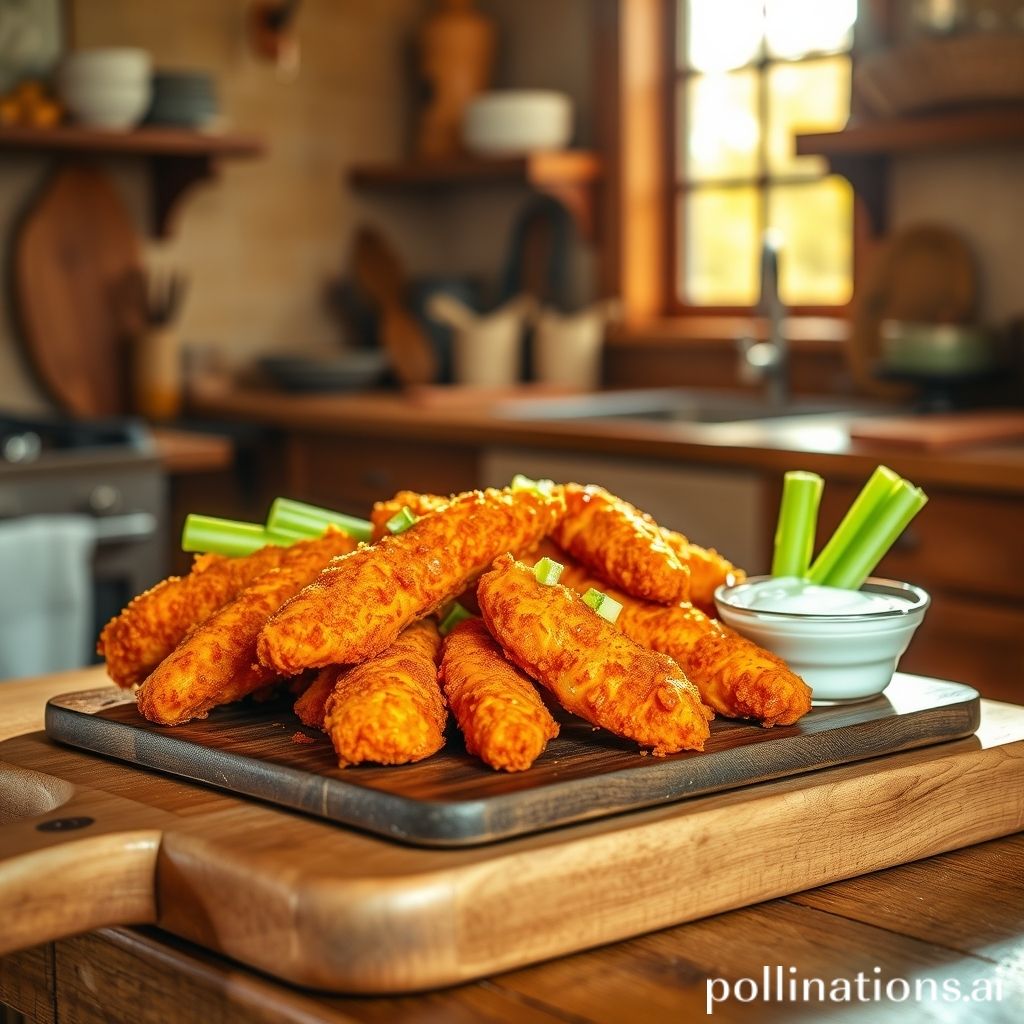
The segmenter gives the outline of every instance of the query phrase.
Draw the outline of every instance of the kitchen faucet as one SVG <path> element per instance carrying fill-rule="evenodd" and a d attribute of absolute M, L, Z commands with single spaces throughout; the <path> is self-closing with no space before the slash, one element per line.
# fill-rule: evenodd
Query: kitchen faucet
<path fill-rule="evenodd" d="M 754 314 L 767 319 L 769 335 L 765 341 L 754 341 L 750 336 L 737 339 L 741 353 L 740 378 L 745 382 L 764 381 L 769 402 L 776 407 L 786 406 L 789 398 L 789 351 L 783 328 L 784 310 L 779 291 L 779 243 L 777 232 L 768 229 L 764 235 L 761 254 L 760 275 L 760 295 Z"/>

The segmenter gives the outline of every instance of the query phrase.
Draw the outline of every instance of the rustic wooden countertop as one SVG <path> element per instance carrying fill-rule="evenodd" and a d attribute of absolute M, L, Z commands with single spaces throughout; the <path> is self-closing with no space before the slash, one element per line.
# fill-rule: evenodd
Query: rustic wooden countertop
<path fill-rule="evenodd" d="M 216 1021 L 229 1022 L 401 1021 L 632 1022 L 647 1014 L 658 1020 L 690 1020 L 705 1015 L 710 992 L 724 1000 L 713 1007 L 716 1020 L 837 1019 L 866 1022 L 932 1020 L 1017 1021 L 1024 1001 L 1024 833 L 938 856 L 443 991 L 395 998 L 334 997 L 288 987 L 153 929 L 107 929 L 0 958 L 0 1001 L 36 1021 L 113 1022 Z M 0 683 L 0 739 L 41 728 L 45 700 L 67 686 L 66 677 Z M 822 979 L 826 998 L 820 1001 L 813 981 L 809 1003 L 788 998 L 789 979 Z M 772 985 L 784 981 L 783 998 L 764 999 L 766 966 Z M 850 985 L 844 1002 L 830 1001 L 829 993 L 843 994 Z M 876 980 L 884 999 L 873 1000 Z"/>
<path fill-rule="evenodd" d="M 1006 494 L 1024 494 L 1024 444 L 1012 443 L 932 453 L 850 440 L 847 426 L 857 415 L 843 414 L 801 422 L 799 418 L 711 424 L 593 420 L 518 420 L 495 415 L 484 402 L 456 394 L 445 400 L 432 388 L 429 400 L 388 392 L 348 395 L 297 395 L 271 391 L 238 391 L 200 397 L 193 402 L 192 411 L 206 417 L 255 422 L 298 431 L 402 440 L 414 436 L 417 440 L 471 446 L 515 446 L 618 455 L 658 460 L 747 467 L 774 472 L 801 468 L 860 481 L 881 461 L 923 486 L 944 486 Z"/>

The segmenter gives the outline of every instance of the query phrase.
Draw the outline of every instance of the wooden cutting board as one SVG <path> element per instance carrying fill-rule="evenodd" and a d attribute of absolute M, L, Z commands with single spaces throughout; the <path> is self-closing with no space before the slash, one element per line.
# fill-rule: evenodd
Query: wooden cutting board
<path fill-rule="evenodd" d="M 796 725 L 771 729 L 718 718 L 705 750 L 658 758 L 643 754 L 632 744 L 563 713 L 560 734 L 527 773 L 496 773 L 468 754 L 454 737 L 441 752 L 417 764 L 396 767 L 364 766 L 339 770 L 329 739 L 317 730 L 301 729 L 288 705 L 241 703 L 215 710 L 209 718 L 173 728 L 156 727 L 139 714 L 132 695 L 102 689 L 67 695 L 50 701 L 46 710 L 46 733 L 55 740 L 251 796 L 406 842 L 449 847 L 484 843 L 675 800 L 684 799 L 973 734 L 978 724 L 978 694 L 968 686 L 937 681 L 920 682 L 898 679 L 883 696 L 867 702 L 815 709 Z"/>
<path fill-rule="evenodd" d="M 127 378 L 123 318 L 119 303 L 124 302 L 124 285 L 130 273 L 140 268 L 140 244 L 130 215 L 106 175 L 90 167 L 74 164 L 57 169 L 19 227 L 14 244 L 14 294 L 20 335 L 41 382 L 63 411 L 76 416 L 93 418 L 121 415 L 127 411 Z"/>
<path fill-rule="evenodd" d="M 453 984 L 982 841 L 1024 829 L 1024 708 L 985 701 L 975 736 L 480 846 L 448 850 L 416 848 L 54 743 L 40 732 L 0 742 L 0 952 L 116 923 L 149 923 L 294 984 L 351 992 L 403 992 Z M 69 688 L 96 681 L 95 672 L 69 674 Z"/>
<path fill-rule="evenodd" d="M 944 450 L 1024 439 L 1024 412 L 1005 410 L 986 411 L 902 417 L 869 418 L 852 423 L 849 430 L 851 439 L 899 445 L 919 450 Z"/>

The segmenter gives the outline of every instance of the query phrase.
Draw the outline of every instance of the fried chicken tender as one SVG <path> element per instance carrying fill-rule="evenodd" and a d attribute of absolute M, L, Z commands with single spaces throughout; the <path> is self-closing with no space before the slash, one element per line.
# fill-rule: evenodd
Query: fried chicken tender
<path fill-rule="evenodd" d="M 417 517 L 436 511 L 448 504 L 459 495 L 445 496 L 433 494 L 423 494 L 413 491 L 401 490 L 387 501 L 380 501 L 375 503 L 371 512 L 372 538 L 374 542 L 391 534 L 386 525 L 388 521 L 405 507 L 409 508 L 410 512 Z"/>
<path fill-rule="evenodd" d="M 615 734 L 633 740 L 661 755 L 688 750 L 702 750 L 708 737 L 711 712 L 702 705 L 697 689 L 669 656 L 641 647 L 584 604 L 580 595 L 562 585 L 545 586 L 537 582 L 533 570 L 507 554 L 495 561 L 493 570 L 481 579 L 477 593 L 485 623 L 510 660 L 552 692 L 565 709 Z"/>
<path fill-rule="evenodd" d="M 684 603 L 671 607 L 643 601 L 621 592 L 593 575 L 570 556 L 548 542 L 542 552 L 564 566 L 559 582 L 581 593 L 595 587 L 623 605 L 614 626 L 642 646 L 671 656 L 697 687 L 704 703 L 725 717 L 757 720 L 765 727 L 793 724 L 811 709 L 811 690 L 776 654 L 762 648 L 711 618 L 695 606 Z"/>
<path fill-rule="evenodd" d="M 526 771 L 544 750 L 548 741 L 558 735 L 558 727 L 529 678 L 505 658 L 501 646 L 492 638 L 482 620 L 474 618 L 463 621 L 446 637 L 440 675 L 444 695 L 464 737 L 467 751 L 478 756 L 492 768 L 509 771 Z"/>
<path fill-rule="evenodd" d="M 323 729 L 327 701 L 334 689 L 340 675 L 349 669 L 349 666 L 328 666 L 317 673 L 312 682 L 297 698 L 293 706 L 293 711 L 303 724 L 312 728 Z"/>
<path fill-rule="evenodd" d="M 270 615 L 316 576 L 332 557 L 352 550 L 356 541 L 342 532 L 332 530 L 319 539 L 299 542 L 285 550 L 279 567 L 263 574 L 188 636 L 163 660 L 144 682 L 137 694 L 139 710 L 149 720 L 162 725 L 177 725 L 198 717 L 205 717 L 213 707 L 236 701 L 275 680 L 277 672 L 256 664 L 255 649 L 256 636 Z"/>
<path fill-rule="evenodd" d="M 384 652 L 408 624 L 426 616 L 463 591 L 503 551 L 529 549 L 550 531 L 565 510 L 561 492 L 546 497 L 530 491 L 490 490 L 470 493 L 422 519 L 401 534 L 390 536 L 333 561 L 318 578 L 287 603 L 267 622 L 258 639 L 258 653 L 261 663 L 287 676 L 309 667 L 359 663 Z"/>
<path fill-rule="evenodd" d="M 714 618 L 715 612 L 714 593 L 718 586 L 743 581 L 747 574 L 715 550 L 702 547 L 692 543 L 683 534 L 661 527 L 661 534 L 682 563 L 690 568 L 690 589 L 689 602 Z"/>
<path fill-rule="evenodd" d="M 132 600 L 126 608 L 106 625 L 99 638 L 97 652 L 105 657 L 108 675 L 118 685 L 125 688 L 138 684 L 166 657 L 188 633 L 236 596 L 257 577 L 279 565 L 286 549 L 270 544 L 248 556 L 232 558 L 209 554 L 197 556 L 190 573 L 184 577 L 171 576 Z"/>
<path fill-rule="evenodd" d="M 443 747 L 447 712 L 437 673 L 441 642 L 436 623 L 429 618 L 410 625 L 382 655 L 337 674 L 335 686 L 327 700 L 323 728 L 330 735 L 341 767 L 369 761 L 381 764 L 401 764 L 422 760 Z"/>
<path fill-rule="evenodd" d="M 690 572 L 667 542 L 653 520 L 630 504 L 596 485 L 565 484 L 566 514 L 551 535 L 557 544 L 581 562 L 628 593 L 664 604 L 675 604 L 689 598 Z"/>

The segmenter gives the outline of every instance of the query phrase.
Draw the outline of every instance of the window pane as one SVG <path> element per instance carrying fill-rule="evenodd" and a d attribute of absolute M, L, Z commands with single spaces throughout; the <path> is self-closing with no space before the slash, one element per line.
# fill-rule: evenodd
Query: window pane
<path fill-rule="evenodd" d="M 758 77 L 753 70 L 726 74 L 691 77 L 679 84 L 686 94 L 686 131 L 678 133 L 685 148 L 678 163 L 684 177 L 690 180 L 703 180 L 753 177 L 758 173 L 760 126 L 758 115 Z"/>
<path fill-rule="evenodd" d="M 756 301 L 758 293 L 757 273 L 759 225 L 759 196 L 757 188 L 751 187 L 697 189 L 685 194 L 679 203 L 680 236 L 686 239 L 684 259 L 678 287 L 686 302 L 704 305 L 749 305 Z"/>
<path fill-rule="evenodd" d="M 765 35 L 769 54 L 776 57 L 797 58 L 815 52 L 824 53 L 844 50 L 851 47 L 858 0 L 765 0 Z"/>
<path fill-rule="evenodd" d="M 781 233 L 782 243 L 779 261 L 781 298 L 786 305 L 840 305 L 850 300 L 852 286 L 852 190 L 844 179 L 834 176 L 817 181 L 801 184 L 772 186 L 768 190 L 768 214 L 770 226 Z"/>
<path fill-rule="evenodd" d="M 682 36 L 678 48 L 685 65 L 699 71 L 718 72 L 741 67 L 754 61 L 760 54 L 763 32 L 763 0 L 679 0 L 679 29 Z"/>
<path fill-rule="evenodd" d="M 850 106 L 850 70 L 848 56 L 840 56 L 804 63 L 769 66 L 767 81 L 768 97 L 768 164 L 770 173 L 801 173 L 818 175 L 825 174 L 827 167 L 824 158 L 812 156 L 795 158 L 793 135 L 801 131 L 828 131 L 842 128 L 848 117 Z"/>

